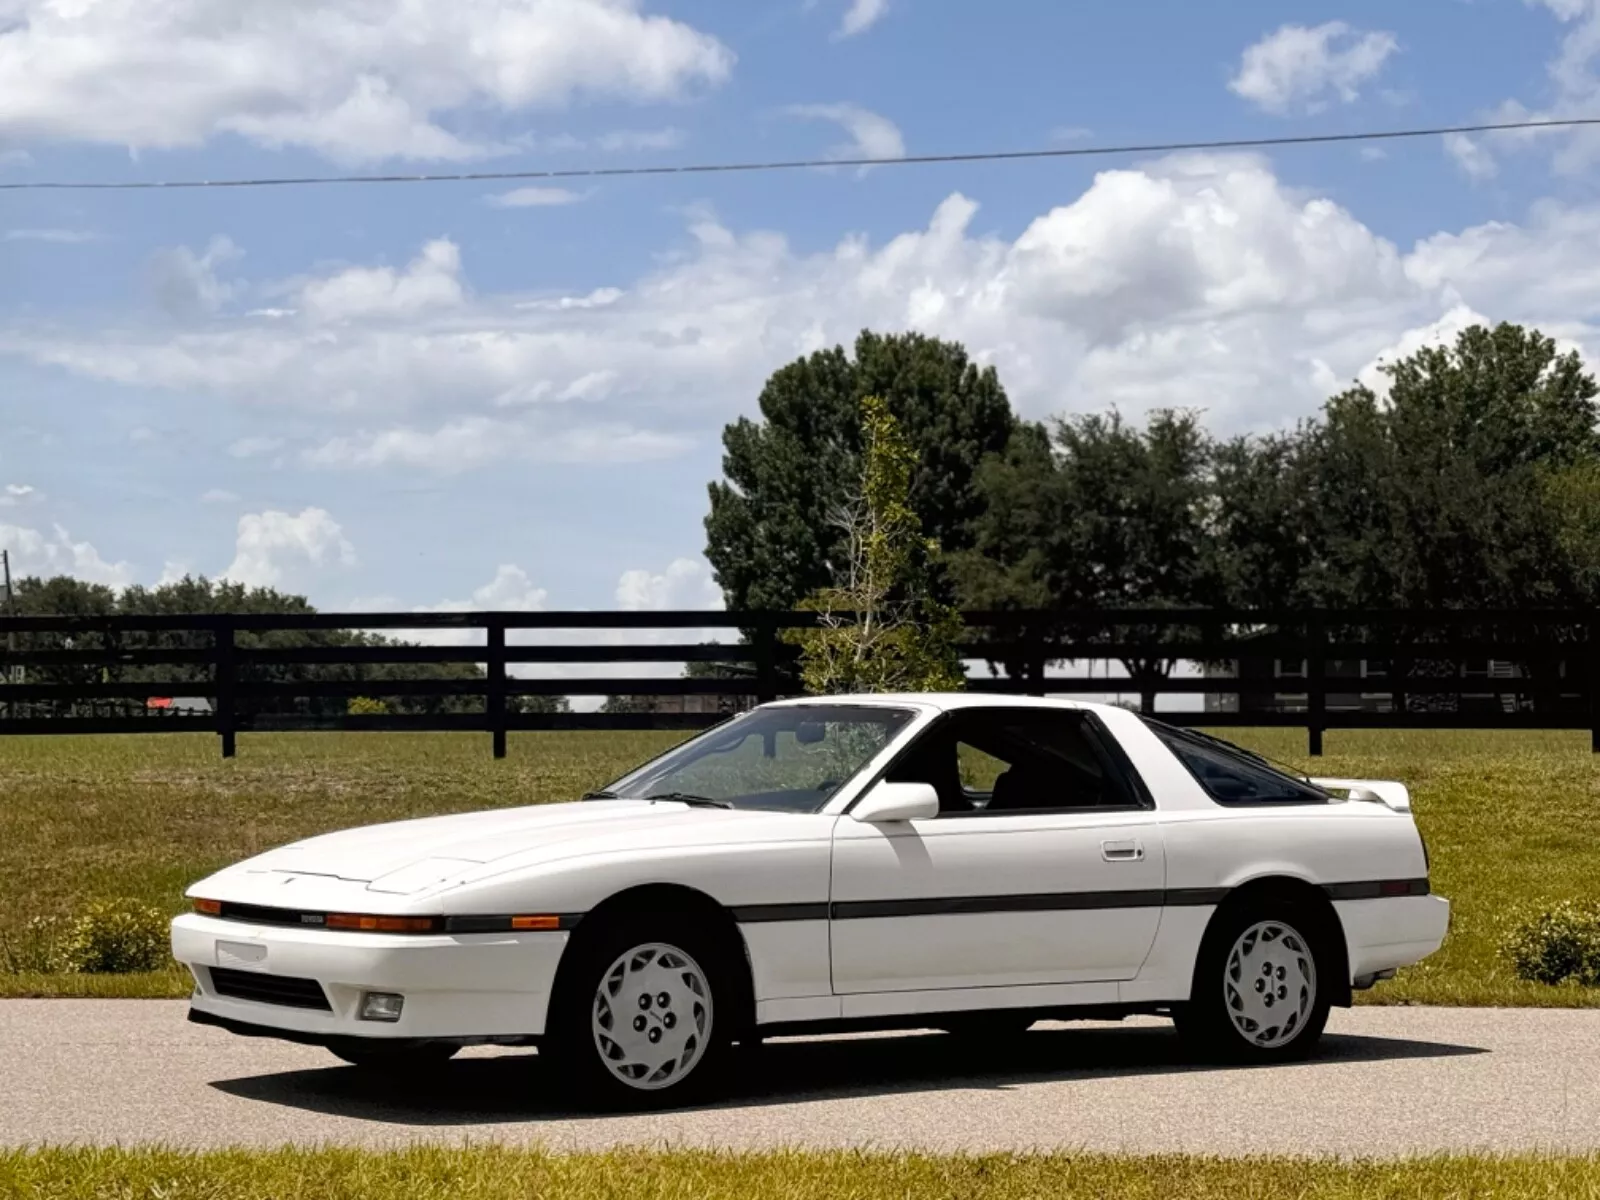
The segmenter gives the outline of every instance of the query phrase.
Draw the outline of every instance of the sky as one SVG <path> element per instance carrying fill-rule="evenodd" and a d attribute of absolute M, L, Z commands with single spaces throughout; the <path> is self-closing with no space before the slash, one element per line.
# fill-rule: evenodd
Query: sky
<path fill-rule="evenodd" d="M 721 605 L 702 552 L 707 483 L 719 476 L 721 427 L 756 410 L 762 381 L 780 365 L 870 328 L 954 337 L 998 371 L 1016 409 L 1029 418 L 1103 409 L 1199 408 L 1219 434 L 1289 426 L 1383 361 L 1481 320 L 1532 322 L 1592 359 L 1600 353 L 1600 130 L 1182 155 L 548 182 L 122 192 L 0 192 L 0 539 L 19 574 L 70 574 L 117 586 L 202 574 L 303 593 L 324 610 L 701 608 Z M 1279 136 L 1600 114 L 1600 0 L 1231 0 L 1227 5 L 1132 0 L 390 0 L 0 0 L 0 182 L 520 170 L 920 154 Z"/>

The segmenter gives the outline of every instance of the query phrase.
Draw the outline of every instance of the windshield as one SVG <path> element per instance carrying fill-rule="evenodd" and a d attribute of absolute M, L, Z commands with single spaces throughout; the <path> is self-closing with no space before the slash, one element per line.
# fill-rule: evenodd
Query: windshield
<path fill-rule="evenodd" d="M 885 707 L 817 704 L 756 709 L 697 737 L 595 794 L 593 798 L 668 799 L 733 808 L 805 812 L 818 812 L 835 793 L 879 754 L 913 718 L 913 711 Z"/>

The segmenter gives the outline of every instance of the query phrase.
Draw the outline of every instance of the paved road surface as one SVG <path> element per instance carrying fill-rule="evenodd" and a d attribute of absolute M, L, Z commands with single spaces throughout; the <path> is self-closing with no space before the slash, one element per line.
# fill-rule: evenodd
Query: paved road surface
<path fill-rule="evenodd" d="M 976 1150 L 1055 1147 L 1150 1151 L 1400 1154 L 1456 1148 L 1600 1149 L 1600 1012 L 1402 1008 L 1337 1010 L 1320 1054 L 1307 1064 L 1249 1070 L 1195 1068 L 1181 1062 L 1169 1025 L 1147 1019 L 1115 1025 L 1039 1026 L 1010 1052 L 967 1048 L 944 1034 L 915 1034 L 769 1043 L 731 1099 L 716 1107 L 661 1115 L 594 1118 L 564 1112 L 557 1087 L 530 1055 L 473 1051 L 437 1082 L 409 1092 L 374 1081 L 317 1049 L 241 1038 L 185 1023 L 181 1001 L 0 1001 L 0 1144 L 159 1141 L 188 1146 L 319 1141 L 388 1146 L 417 1140 L 537 1142 L 558 1149 L 631 1144 L 760 1147 L 794 1144 Z"/>

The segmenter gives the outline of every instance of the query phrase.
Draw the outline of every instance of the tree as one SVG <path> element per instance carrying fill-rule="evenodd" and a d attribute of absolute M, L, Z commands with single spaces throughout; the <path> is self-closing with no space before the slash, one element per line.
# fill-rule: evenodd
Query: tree
<path fill-rule="evenodd" d="M 523 714 L 550 715 L 571 713 L 571 706 L 568 697 L 547 695 L 521 695 L 511 699 L 509 703 L 513 711 Z"/>
<path fill-rule="evenodd" d="M 863 456 L 859 498 L 834 518 L 844 546 L 841 583 L 824 588 L 802 604 L 818 612 L 819 627 L 790 635 L 800 649 L 801 679 L 810 693 L 929 691 L 958 690 L 965 682 L 957 647 L 963 626 L 957 611 L 934 596 L 929 571 L 939 552 L 937 540 L 924 536 L 921 520 L 911 503 L 911 478 L 918 459 L 915 450 L 882 398 L 868 397 L 862 401 Z"/>
<path fill-rule="evenodd" d="M 1360 385 L 1330 400 L 1320 422 L 1306 426 L 1294 455 L 1294 472 L 1306 501 L 1297 509 L 1299 594 L 1313 604 L 1405 607 L 1507 607 L 1586 604 L 1595 601 L 1595 544 L 1585 533 L 1591 510 L 1584 498 L 1600 457 L 1596 384 L 1575 353 L 1560 354 L 1551 339 L 1517 325 L 1465 329 L 1451 346 L 1427 347 L 1386 367 L 1388 397 Z"/>
<path fill-rule="evenodd" d="M 1037 436 L 1016 439 L 1008 455 L 988 461 L 980 472 L 980 494 L 988 504 L 976 523 L 973 548 L 958 558 L 955 571 L 963 604 L 976 609 L 1047 609 L 1206 606 L 1221 601 L 1223 574 L 1213 533 L 1215 510 L 1212 466 L 1216 447 L 1193 413 L 1157 411 L 1139 428 L 1116 414 L 1072 416 L 1055 422 L 1053 440 Z M 1172 670 L 1171 659 L 1133 658 L 1122 660 L 1134 677 L 1160 677 Z M 1114 640 L 1128 640 L 1138 629 L 1104 630 Z"/>
<path fill-rule="evenodd" d="M 706 552 L 730 609 L 787 609 L 806 596 L 841 583 L 849 564 L 845 533 L 831 520 L 848 502 L 862 474 L 861 401 L 869 395 L 882 397 L 914 452 L 909 501 L 922 520 L 924 532 L 951 553 L 967 549 L 984 503 L 974 483 L 979 464 L 987 455 L 1004 452 L 1020 427 L 994 369 L 972 364 L 962 346 L 916 334 L 886 335 L 862 332 L 851 358 L 841 346 L 815 353 L 775 371 L 760 394 L 760 421 L 741 418 L 724 429 L 724 480 L 711 483 Z"/>

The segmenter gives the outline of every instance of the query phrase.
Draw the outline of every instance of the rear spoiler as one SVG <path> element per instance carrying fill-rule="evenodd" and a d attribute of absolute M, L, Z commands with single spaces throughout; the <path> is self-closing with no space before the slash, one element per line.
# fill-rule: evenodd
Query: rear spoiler
<path fill-rule="evenodd" d="M 1310 779 L 1311 784 L 1326 790 L 1346 792 L 1350 800 L 1381 803 L 1394 812 L 1411 812 L 1411 803 L 1408 789 L 1404 784 L 1394 781 L 1326 778 Z"/>

